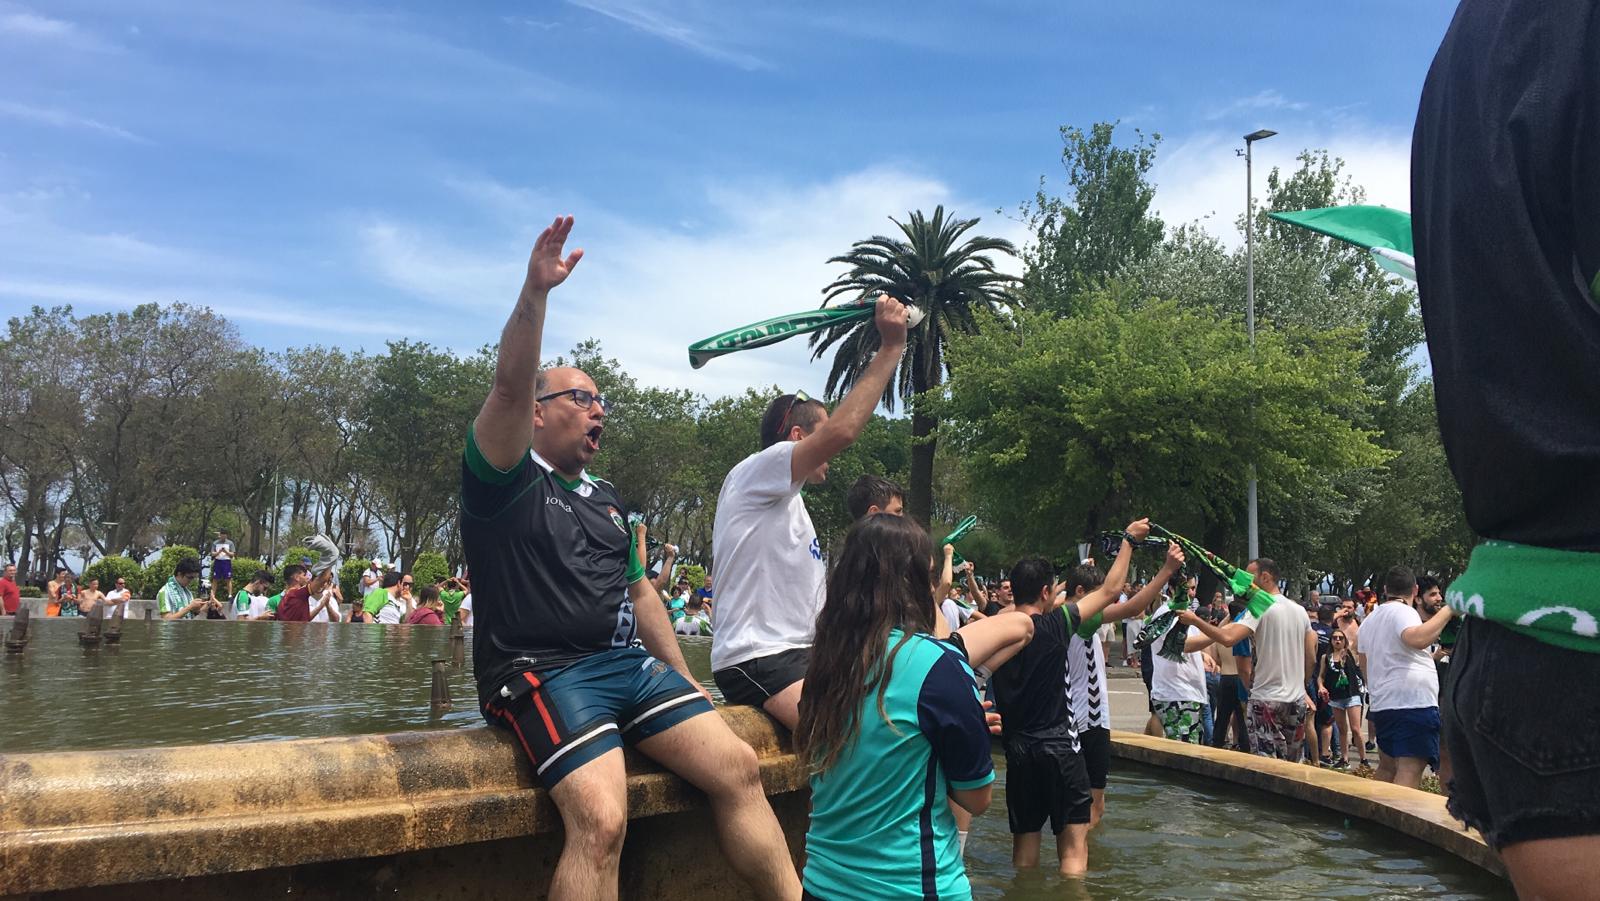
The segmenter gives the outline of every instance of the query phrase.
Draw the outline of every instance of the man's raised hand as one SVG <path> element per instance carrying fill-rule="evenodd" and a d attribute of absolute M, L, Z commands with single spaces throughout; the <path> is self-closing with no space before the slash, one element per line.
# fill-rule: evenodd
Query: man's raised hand
<path fill-rule="evenodd" d="M 882 348 L 903 349 L 906 342 L 909 311 L 905 304 L 884 293 L 876 301 L 874 317 Z"/>
<path fill-rule="evenodd" d="M 539 236 L 530 255 L 524 291 L 536 294 L 545 294 L 565 280 L 583 256 L 583 249 L 575 249 L 563 260 L 562 255 L 564 244 L 574 224 L 573 216 L 558 217 Z"/>
<path fill-rule="evenodd" d="M 1129 524 L 1125 530 L 1128 537 L 1135 541 L 1141 541 L 1148 537 L 1150 530 L 1150 525 L 1148 517 L 1134 521 Z"/>
<path fill-rule="evenodd" d="M 1165 564 L 1165 569 L 1175 573 L 1180 570 L 1186 562 L 1186 558 L 1183 551 L 1176 542 L 1169 542 L 1167 548 Z"/>

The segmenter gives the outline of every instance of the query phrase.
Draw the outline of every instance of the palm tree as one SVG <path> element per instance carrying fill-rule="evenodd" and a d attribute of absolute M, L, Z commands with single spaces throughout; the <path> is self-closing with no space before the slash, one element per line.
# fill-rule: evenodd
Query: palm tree
<path fill-rule="evenodd" d="M 927 526 L 931 507 L 937 416 L 915 398 L 942 385 L 949 368 L 944 361 L 946 344 L 954 333 L 971 334 L 976 331 L 975 308 L 982 307 L 997 311 L 1010 300 L 1007 289 L 1019 280 L 996 270 L 988 251 L 1016 256 L 1016 249 L 1008 240 L 979 236 L 957 243 L 980 220 L 947 218 L 941 204 L 930 218 L 912 211 L 906 224 L 891 218 L 905 238 L 878 236 L 854 243 L 850 252 L 827 261 L 849 264 L 850 270 L 824 289 L 824 306 L 842 295 L 886 293 L 919 308 L 925 314 L 921 323 L 908 334 L 908 347 L 896 377 L 885 390 L 882 403 L 893 412 L 897 398 L 911 405 L 914 442 L 908 504 L 909 514 Z M 837 347 L 825 387 L 829 397 L 845 393 L 857 382 L 880 343 L 871 319 L 813 333 L 811 339 L 812 359 L 818 359 L 831 347 Z"/>

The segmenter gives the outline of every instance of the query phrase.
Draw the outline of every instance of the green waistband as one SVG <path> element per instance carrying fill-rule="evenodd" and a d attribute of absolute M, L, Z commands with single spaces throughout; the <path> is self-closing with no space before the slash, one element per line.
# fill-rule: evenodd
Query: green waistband
<path fill-rule="evenodd" d="M 1467 570 L 1449 586 L 1445 600 L 1459 614 L 1488 619 L 1549 645 L 1600 654 L 1600 553 L 1568 551 L 1489 540 L 1473 550 Z"/>

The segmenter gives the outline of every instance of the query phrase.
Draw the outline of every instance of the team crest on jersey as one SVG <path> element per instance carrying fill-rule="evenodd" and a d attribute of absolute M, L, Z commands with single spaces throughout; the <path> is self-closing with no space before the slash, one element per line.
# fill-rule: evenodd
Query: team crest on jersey
<path fill-rule="evenodd" d="M 614 506 L 608 506 L 607 510 L 611 519 L 618 528 L 626 534 L 627 528 L 619 511 Z"/>

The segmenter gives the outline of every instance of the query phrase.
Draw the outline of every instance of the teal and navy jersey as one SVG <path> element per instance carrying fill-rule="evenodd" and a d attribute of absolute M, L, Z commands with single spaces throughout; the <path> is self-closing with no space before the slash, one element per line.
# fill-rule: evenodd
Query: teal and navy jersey
<path fill-rule="evenodd" d="M 634 552 L 620 495 L 611 483 L 585 475 L 569 484 L 531 449 L 509 472 L 495 469 L 481 454 L 470 432 L 463 465 L 460 521 L 463 547 L 473 581 L 474 669 L 480 690 L 519 670 L 548 671 L 605 650 L 630 646 L 637 638 L 629 585 L 645 576 Z"/>
<path fill-rule="evenodd" d="M 812 812 L 806 842 L 805 888 L 815 896 L 831 899 L 963 899 L 972 897 L 947 796 L 948 790 L 981 788 L 994 780 L 989 736 L 973 673 L 960 653 L 951 646 L 921 634 L 911 636 L 895 655 L 882 703 L 889 722 L 879 713 L 876 690 L 863 699 L 858 737 L 829 771 L 812 777 Z M 895 629 L 887 640 L 891 649 L 902 640 L 902 633 Z"/>

